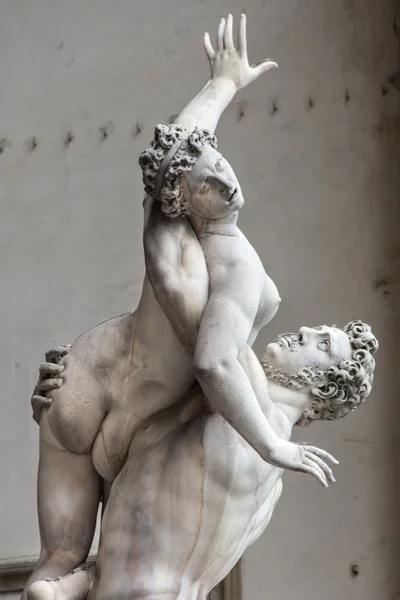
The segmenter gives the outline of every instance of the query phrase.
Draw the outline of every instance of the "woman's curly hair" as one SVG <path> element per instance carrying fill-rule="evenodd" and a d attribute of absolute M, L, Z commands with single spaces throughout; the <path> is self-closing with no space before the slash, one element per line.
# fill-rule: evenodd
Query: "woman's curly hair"
<path fill-rule="evenodd" d="M 181 183 L 181 176 L 191 171 L 196 160 L 200 156 L 207 145 L 217 148 L 217 139 L 205 129 L 195 129 L 189 136 L 182 126 L 172 124 L 168 125 L 160 124 L 155 127 L 154 138 L 149 148 L 143 151 L 139 158 L 139 164 L 143 173 L 143 181 L 146 193 L 161 202 L 162 211 L 170 218 L 185 217 L 188 213 L 187 204 Z M 159 184 L 157 177 L 163 160 L 170 149 L 179 141 L 183 141 L 181 145 L 173 156 L 164 174 L 160 190 L 157 189 Z"/>
<path fill-rule="evenodd" d="M 358 407 L 367 398 L 370 393 L 374 376 L 375 362 L 373 355 L 378 349 L 378 341 L 371 331 L 371 327 L 358 319 L 349 323 L 344 329 L 349 338 L 352 349 L 352 360 L 342 361 L 339 366 L 333 366 L 324 372 L 314 373 L 315 380 L 310 382 L 315 384 L 310 391 L 313 398 L 310 406 L 303 413 L 296 425 L 306 426 L 316 419 L 334 420 L 343 417 Z"/>

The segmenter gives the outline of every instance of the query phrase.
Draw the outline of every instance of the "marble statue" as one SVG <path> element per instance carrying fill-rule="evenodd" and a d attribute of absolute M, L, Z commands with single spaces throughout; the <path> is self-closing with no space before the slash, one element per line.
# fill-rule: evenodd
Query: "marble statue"
<path fill-rule="evenodd" d="M 265 529 L 281 493 L 283 469 L 308 473 L 326 488 L 335 479 L 327 462 L 338 463 L 327 451 L 309 445 L 289 442 L 293 425 L 305 425 L 316 419 L 338 419 L 355 409 L 370 393 L 375 363 L 373 356 L 378 344 L 368 325 L 354 320 L 345 327 L 302 327 L 297 334 L 284 334 L 268 346 L 261 364 L 251 348 L 259 332 L 275 316 L 280 300 L 276 287 L 265 272 L 258 255 L 237 226 L 238 213 L 244 202 L 240 186 L 230 165 L 217 150 L 214 132 L 220 115 L 238 91 L 277 64 L 269 60 L 250 68 L 246 55 L 246 17 L 241 15 L 237 48 L 233 44 L 232 15 L 220 23 L 215 51 L 207 33 L 203 41 L 211 67 L 211 80 L 171 125 L 157 125 L 151 146 L 140 155 L 144 186 L 144 243 L 146 274 L 138 310 L 98 325 L 75 340 L 71 347 L 55 348 L 43 366 L 32 400 L 34 415 L 40 426 L 40 458 L 38 480 L 38 511 L 42 546 L 40 560 L 23 593 L 31 600 L 84 600 L 90 591 L 91 600 L 159 597 L 200 600 L 230 571 L 245 550 Z M 85 563 L 91 546 L 99 502 L 103 502 L 100 545 L 95 564 Z"/>

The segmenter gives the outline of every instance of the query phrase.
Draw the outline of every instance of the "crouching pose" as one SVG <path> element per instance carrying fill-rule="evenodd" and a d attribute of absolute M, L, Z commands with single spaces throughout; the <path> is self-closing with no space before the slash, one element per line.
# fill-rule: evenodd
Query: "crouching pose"
<path fill-rule="evenodd" d="M 56 581 L 36 582 L 30 590 L 31 599 L 84 600 L 94 580 L 89 600 L 173 599 L 186 600 L 203 600 L 209 591 L 227 575 L 249 545 L 259 537 L 269 522 L 282 490 L 282 470 L 262 460 L 258 453 L 217 413 L 208 413 L 201 390 L 197 389 L 180 403 L 152 418 L 142 426 L 133 439 L 127 461 L 114 482 L 102 520 L 101 541 L 96 563 Z M 343 329 L 332 327 L 301 328 L 298 334 L 284 334 L 268 346 L 262 362 L 266 375 L 270 400 L 261 407 L 277 436 L 289 441 L 294 424 L 307 425 L 314 420 L 336 420 L 355 410 L 370 393 L 375 363 L 373 357 L 378 345 L 368 325 L 354 320 Z M 334 479 L 329 469 L 321 460 L 321 466 L 328 479 Z"/>

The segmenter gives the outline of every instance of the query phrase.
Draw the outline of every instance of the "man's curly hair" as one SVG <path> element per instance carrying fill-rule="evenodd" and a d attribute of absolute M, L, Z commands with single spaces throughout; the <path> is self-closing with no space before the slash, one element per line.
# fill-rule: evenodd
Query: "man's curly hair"
<path fill-rule="evenodd" d="M 181 183 L 181 176 L 191 171 L 196 160 L 200 156 L 207 145 L 217 148 L 217 139 L 206 130 L 196 129 L 188 135 L 182 126 L 172 124 L 168 125 L 160 124 L 155 127 L 154 138 L 150 146 L 140 154 L 139 163 L 143 173 L 143 181 L 146 193 L 151 197 L 160 201 L 162 210 L 169 218 L 175 218 L 187 216 L 188 212 L 187 204 Z M 159 184 L 157 176 L 163 161 L 169 150 L 179 141 L 183 141 L 181 145 L 173 156 L 167 168 L 163 177 L 160 190 L 157 189 Z"/>
<path fill-rule="evenodd" d="M 343 329 L 348 336 L 351 344 L 352 352 L 351 360 L 343 361 L 337 366 L 332 366 L 326 371 L 320 371 L 310 368 L 304 368 L 289 376 L 286 375 L 270 366 L 265 360 L 263 364 L 267 377 L 278 384 L 293 389 L 302 389 L 305 385 L 312 386 L 310 392 L 312 399 L 310 406 L 305 409 L 296 425 L 307 426 L 314 420 L 334 420 L 344 417 L 350 412 L 355 410 L 370 394 L 374 375 L 375 361 L 373 354 L 378 350 L 378 340 L 371 331 L 370 326 L 359 320 L 353 320 Z"/>

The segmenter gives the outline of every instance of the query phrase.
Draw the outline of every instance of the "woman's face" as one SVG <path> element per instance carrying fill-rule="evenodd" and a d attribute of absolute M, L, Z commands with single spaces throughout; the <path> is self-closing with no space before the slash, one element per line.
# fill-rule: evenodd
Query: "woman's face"
<path fill-rule="evenodd" d="M 194 165 L 191 171 L 184 176 L 183 185 L 184 185 L 190 214 L 209 219 L 220 219 L 240 209 L 243 205 L 244 201 L 239 183 L 232 168 L 222 155 L 210 146 L 206 146 L 203 152 Z"/>

